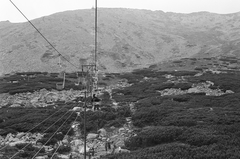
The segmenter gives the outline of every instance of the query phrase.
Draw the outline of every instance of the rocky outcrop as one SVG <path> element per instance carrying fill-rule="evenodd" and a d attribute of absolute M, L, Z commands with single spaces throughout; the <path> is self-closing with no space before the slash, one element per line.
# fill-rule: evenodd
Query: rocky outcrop
<path fill-rule="evenodd" d="M 124 141 L 131 137 L 132 136 L 136 135 L 133 131 L 133 127 L 131 119 L 131 117 L 127 118 L 126 119 L 126 124 L 122 127 L 121 128 L 117 128 L 113 127 L 112 129 L 107 130 L 103 128 L 102 128 L 98 130 L 98 134 L 90 133 L 87 136 L 87 147 L 86 151 L 89 152 L 90 148 L 94 148 L 95 153 L 94 157 L 98 157 L 102 155 L 105 155 L 113 152 L 113 144 L 115 144 L 117 148 L 114 153 L 130 152 L 131 151 L 120 148 L 124 146 Z M 70 143 L 72 150 L 71 154 L 76 158 L 79 158 L 83 155 L 84 151 L 84 140 L 79 137 L 79 124 L 75 123 L 73 127 L 74 127 L 75 135 L 73 139 Z M 110 150 L 106 151 L 105 150 L 105 145 L 107 141 L 110 142 L 111 148 Z"/>
<path fill-rule="evenodd" d="M 36 144 L 36 141 L 42 138 L 43 136 L 43 134 L 37 133 L 34 134 L 30 133 L 25 133 L 21 132 L 16 134 L 13 134 L 9 133 L 4 139 L 2 136 L 2 140 L 1 145 L 3 146 L 7 145 L 11 146 L 15 146 L 16 144 L 29 143 Z M 0 139 L 1 141 L 1 137 Z"/>
<path fill-rule="evenodd" d="M 30 106 L 37 107 L 46 107 L 57 101 L 60 101 L 67 102 L 75 100 L 77 97 L 81 96 L 82 92 L 78 90 L 74 90 L 70 89 L 70 90 L 57 91 L 51 90 L 53 91 L 49 91 L 45 89 L 41 89 L 40 91 L 36 91 L 32 93 L 21 93 L 13 95 L 10 95 L 6 93 L 4 94 L 0 94 L 0 107 L 6 106 L 8 105 L 11 107 L 21 107 L 19 106 L 26 107 L 32 107 Z"/>
<path fill-rule="evenodd" d="M 162 95 L 160 96 L 177 95 L 181 95 L 189 93 L 204 93 L 208 96 L 220 96 L 225 94 L 234 93 L 234 92 L 230 90 L 226 90 L 225 92 L 220 89 L 212 89 L 208 87 L 215 85 L 214 84 L 214 83 L 210 81 L 200 83 L 194 84 L 193 83 L 192 87 L 186 90 L 177 89 L 173 88 L 161 90 L 162 91 L 156 91 L 158 92 Z M 164 77 L 166 77 L 168 79 L 166 83 L 183 83 L 187 82 L 187 81 L 184 76 L 177 77 L 170 75 L 164 75 Z M 202 74 L 203 73 L 199 73 L 194 76 L 201 76 Z"/>
<path fill-rule="evenodd" d="M 41 91 L 30 93 L 22 93 L 13 95 L 5 94 L 1 94 L 1 100 L 2 98 L 1 104 L 5 103 L 5 105 L 24 107 L 30 106 L 37 107 L 41 107 L 45 104 L 46 106 L 54 104 L 54 102 L 59 101 L 63 101 L 67 102 L 69 101 L 73 102 L 77 97 L 81 96 L 82 92 L 73 90 L 63 91 L 49 91 L 45 89 L 39 90 Z M 26 133 L 20 132 L 16 134 L 9 134 L 4 138 L 2 138 L 1 146 L 7 145 L 14 146 L 21 143 L 30 143 L 34 146 L 40 148 L 43 146 L 46 152 L 50 152 L 58 146 L 66 145 L 71 147 L 71 152 L 72 156 L 79 156 L 83 151 L 83 147 L 84 143 L 82 139 L 82 136 L 79 130 L 79 123 L 77 122 L 72 123 L 72 127 L 75 133 L 75 135 L 71 137 L 66 137 L 61 141 L 60 141 L 55 145 L 45 146 L 38 142 L 37 141 L 43 137 L 43 134 L 36 134 Z M 111 142 L 111 147 L 113 143 L 118 147 L 124 147 L 124 141 L 133 135 L 134 135 L 132 128 L 133 128 L 130 116 L 129 118 L 126 118 L 126 124 L 122 128 L 118 128 L 112 127 L 110 129 L 106 129 L 102 128 L 98 130 L 98 133 L 91 133 L 87 134 L 87 148 L 95 148 L 96 156 L 105 155 L 106 153 L 105 148 L 105 144 L 108 138 Z M 126 81 L 122 81 L 117 84 L 118 85 L 107 87 L 107 91 L 109 91 L 111 96 L 111 90 L 114 88 L 121 88 L 125 87 L 130 86 Z M 69 111 L 74 111 L 78 113 L 84 110 L 80 107 L 75 107 Z M 114 101 L 111 101 L 116 103 L 112 106 L 118 106 L 118 103 Z M 112 149 L 107 151 L 107 153 L 111 153 Z M 45 156 L 37 156 L 41 158 Z M 64 156 L 69 156 L 68 154 Z M 114 152 L 118 152 L 117 150 Z M 1 142 L 1 136 L 0 139 Z"/>

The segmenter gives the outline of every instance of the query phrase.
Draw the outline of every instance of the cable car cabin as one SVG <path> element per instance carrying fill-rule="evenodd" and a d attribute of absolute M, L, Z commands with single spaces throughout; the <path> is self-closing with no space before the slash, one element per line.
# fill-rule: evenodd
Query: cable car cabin
<path fill-rule="evenodd" d="M 56 85 L 56 89 L 59 90 L 63 90 L 65 87 L 65 72 L 61 72 L 63 73 L 63 82 L 57 82 Z M 59 75 L 61 75 L 60 72 Z"/>
<path fill-rule="evenodd" d="M 58 82 L 57 84 L 56 82 L 56 89 L 59 90 L 63 90 L 64 88 L 64 86 L 62 82 Z"/>

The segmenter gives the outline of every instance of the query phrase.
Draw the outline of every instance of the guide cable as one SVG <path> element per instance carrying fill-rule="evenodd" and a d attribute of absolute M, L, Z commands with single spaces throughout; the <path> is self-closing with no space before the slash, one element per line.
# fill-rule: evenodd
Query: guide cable
<path fill-rule="evenodd" d="M 62 57 L 74 67 L 78 69 L 80 69 L 76 66 L 65 57 L 53 46 L 50 42 L 37 28 L 25 15 L 12 1 L 13 0 L 9 0 L 13 5 L 24 17 L 34 28 L 43 38 L 58 54 L 58 55 Z"/>

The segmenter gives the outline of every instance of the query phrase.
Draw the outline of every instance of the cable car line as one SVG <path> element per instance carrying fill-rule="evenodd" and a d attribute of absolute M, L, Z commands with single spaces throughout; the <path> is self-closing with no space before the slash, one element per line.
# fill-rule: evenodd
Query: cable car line
<path fill-rule="evenodd" d="M 57 121 L 47 128 L 43 133 L 44 133 L 48 130 L 60 120 L 69 112 L 67 111 L 64 115 L 60 117 Z M 11 157 L 9 158 L 11 159 L 16 156 L 20 151 L 21 153 L 21 150 L 25 149 L 25 148 L 31 144 L 32 143 L 29 143 L 26 145 L 21 149 L 17 152 Z M 72 111 L 72 113 L 73 113 L 73 112 Z"/>
<path fill-rule="evenodd" d="M 27 133 L 31 132 L 33 130 L 44 122 L 46 121 L 58 112 L 64 108 L 63 106 L 62 108 L 57 111 L 51 115 L 47 118 L 43 120 L 43 121 L 39 123 L 31 129 L 26 132 Z M 6 145 L 0 149 L 0 151 L 7 147 L 7 145 Z"/>
<path fill-rule="evenodd" d="M 78 69 L 80 69 L 76 66 L 65 57 L 56 49 L 44 35 L 39 31 L 36 27 L 25 15 L 12 1 L 13 0 L 9 0 L 13 5 L 24 17 L 34 28 L 43 38 L 58 54 L 60 56 L 61 56 L 74 67 Z"/>
<path fill-rule="evenodd" d="M 67 121 L 72 115 L 74 112 L 72 112 L 68 117 L 62 124 L 53 134 L 47 141 L 48 142 L 43 143 L 45 144 L 43 145 L 42 146 L 32 158 L 33 159 L 35 158 L 45 145 L 51 140 L 60 129 Z"/>
<path fill-rule="evenodd" d="M 60 145 L 58 145 L 58 146 L 50 159 L 52 159 L 57 152 L 58 148 L 59 150 Z M 68 135 L 71 129 L 71 126 L 68 131 L 65 135 L 64 138 Z M 73 122 L 74 123 L 75 123 L 78 117 L 78 114 Z"/>

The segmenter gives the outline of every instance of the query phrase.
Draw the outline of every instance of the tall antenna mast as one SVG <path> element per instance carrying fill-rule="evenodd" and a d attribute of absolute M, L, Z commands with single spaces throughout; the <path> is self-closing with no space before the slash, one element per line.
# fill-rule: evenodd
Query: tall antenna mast
<path fill-rule="evenodd" d="M 95 67 L 95 71 L 97 71 L 97 14 L 98 16 L 97 11 L 97 0 L 95 0 L 95 52 L 94 61 Z"/>
<path fill-rule="evenodd" d="M 82 65 L 82 73 L 84 69 L 85 66 L 89 72 L 90 70 L 90 73 L 91 77 L 96 76 L 97 70 L 97 0 L 95 0 L 95 46 L 93 63 L 95 64 L 87 65 Z M 87 99 L 87 93 L 91 93 L 90 94 L 92 97 L 93 88 L 94 90 L 93 84 L 94 86 L 95 81 L 91 81 L 93 80 L 89 81 L 87 81 L 91 83 L 92 88 L 89 87 L 89 91 L 86 85 L 85 95 L 84 112 L 84 159 L 86 159 L 86 115 Z M 88 71 L 87 73 L 89 73 Z"/>

